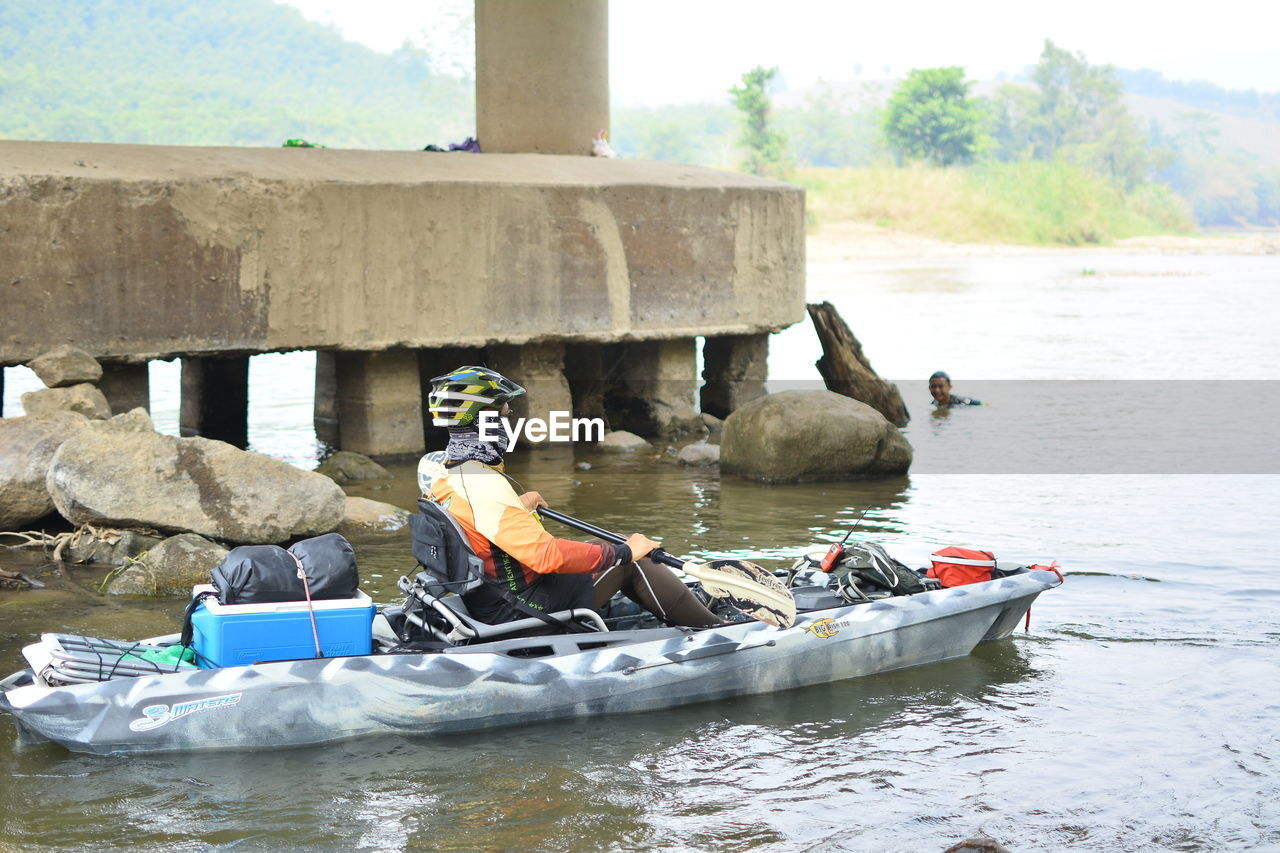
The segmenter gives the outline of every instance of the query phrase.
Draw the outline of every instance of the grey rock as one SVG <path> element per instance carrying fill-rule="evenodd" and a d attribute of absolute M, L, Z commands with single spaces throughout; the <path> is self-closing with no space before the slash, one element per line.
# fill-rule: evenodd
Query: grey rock
<path fill-rule="evenodd" d="M 106 420 L 90 422 L 90 429 L 120 432 L 150 433 L 155 432 L 154 424 L 149 413 L 145 408 L 137 407 L 128 412 L 116 415 Z"/>
<path fill-rule="evenodd" d="M 382 466 L 368 457 L 351 451 L 339 451 L 331 456 L 316 468 L 316 472 L 328 477 L 340 484 L 373 479 L 390 479 L 394 476 Z"/>
<path fill-rule="evenodd" d="M 86 383 L 68 387 L 48 388 L 21 394 L 21 403 L 27 415 L 38 417 L 46 416 L 61 411 L 71 411 L 92 419 L 105 419 L 111 417 L 111 412 L 105 397 L 96 386 Z"/>
<path fill-rule="evenodd" d="M 912 449 L 897 428 L 870 406 L 829 391 L 789 391 L 762 397 L 745 404 L 726 419 L 721 445 L 721 469 L 752 479 L 768 482 L 792 482 L 855 479 L 905 474 L 912 460 Z"/>
<path fill-rule="evenodd" d="M 31 360 L 27 365 L 48 388 L 58 388 L 83 383 L 95 383 L 102 377 L 103 369 L 97 360 L 87 352 L 69 345 L 61 345 Z"/>
<path fill-rule="evenodd" d="M 140 555 L 161 542 L 162 538 L 132 530 L 118 531 L 104 531 L 102 535 L 96 535 L 85 529 L 63 550 L 63 557 L 67 562 L 121 565 Z"/>
<path fill-rule="evenodd" d="M 66 441 L 53 457 L 46 481 L 56 509 L 72 523 L 114 527 L 147 527 L 169 532 L 194 532 L 211 538 L 238 543 L 277 543 L 296 536 L 310 536 L 332 531 L 343 518 L 346 497 L 338 485 L 326 477 L 259 454 L 243 451 L 223 442 L 202 438 L 180 438 L 154 433 L 84 430 Z"/>
<path fill-rule="evenodd" d="M 188 597 L 194 585 L 210 583 L 211 571 L 228 554 L 228 549 L 197 534 L 185 533 L 159 542 L 109 582 L 105 591 L 111 594 L 127 594 L 172 597 Z"/>
<path fill-rule="evenodd" d="M 677 456 L 678 461 L 686 465 L 701 466 L 718 465 L 720 460 L 721 449 L 718 445 L 698 443 L 688 445 L 681 449 Z"/>
<path fill-rule="evenodd" d="M 591 470 L 592 466 L 591 463 L 584 461 L 579 461 L 575 463 L 575 469 L 583 471 Z"/>
<path fill-rule="evenodd" d="M 411 512 L 394 505 L 365 498 L 347 496 L 345 504 L 345 513 L 337 532 L 349 538 L 357 537 L 363 535 L 397 532 L 407 527 Z"/>
<path fill-rule="evenodd" d="M 649 448 L 650 444 L 647 440 L 633 433 L 623 430 L 615 430 L 606 434 L 598 445 L 601 449 L 627 451 Z"/>
<path fill-rule="evenodd" d="M 73 435 L 86 428 L 89 422 L 84 416 L 69 411 L 60 411 L 43 417 L 0 418 L 0 529 L 18 529 L 52 512 L 55 508 L 46 484 L 46 478 L 50 463 L 61 444 Z"/>
<path fill-rule="evenodd" d="M 703 423 L 711 434 L 722 432 L 724 420 L 705 412 L 700 414 Z"/>

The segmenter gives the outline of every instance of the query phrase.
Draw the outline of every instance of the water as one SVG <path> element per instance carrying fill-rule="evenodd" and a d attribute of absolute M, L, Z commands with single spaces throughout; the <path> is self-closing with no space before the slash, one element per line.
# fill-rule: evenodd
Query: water
<path fill-rule="evenodd" d="M 587 451 L 538 452 L 512 462 L 513 473 L 560 508 L 625 532 L 642 528 L 679 553 L 781 560 L 835 537 L 869 507 L 862 531 L 914 566 L 941 544 L 974 543 L 1012 560 L 1060 560 L 1069 572 L 1066 585 L 1040 598 L 1029 632 L 961 660 L 852 682 L 641 715 L 555 723 L 442 739 L 393 738 L 263 754 L 90 758 L 47 745 L 19 746 L 8 720 L 0 722 L 0 848 L 265 849 L 940 851 L 962 837 L 988 833 L 1015 850 L 1165 851 L 1280 849 L 1279 783 L 1280 625 L 1272 539 L 1280 526 L 1280 477 L 1274 451 L 1232 452 L 1261 427 L 1240 412 L 1269 400 L 1280 258 L 1048 253 L 1029 256 L 811 265 L 810 300 L 831 299 L 849 321 L 881 375 L 903 377 L 917 459 L 911 476 L 875 482 L 762 487 L 678 466 L 665 456 L 619 459 Z M 20 646 L 43 629 L 132 636 L 172 629 L 178 620 L 178 602 L 117 602 L 93 593 L 103 571 L 73 567 L 62 576 L 25 555 L 5 562 L 43 575 L 49 590 L 0 593 L 0 670 L 18 668 Z M 304 354 L 254 359 L 254 421 L 254 447 L 305 465 L 314 458 Z M 381 603 L 395 599 L 394 580 L 408 569 L 406 538 L 392 536 L 356 542 L 366 587 Z M 1176 422 L 1168 461 L 1130 462 L 1133 437 L 1115 439 L 1108 418 L 1126 398 L 1154 432 Z M 779 385 L 814 379 L 818 346 L 806 323 L 774 338 L 770 377 Z M 924 377 L 940 367 L 952 373 L 958 394 L 996 394 L 998 404 L 930 417 Z M 1010 456 L 1046 460 L 1026 473 L 989 474 L 983 443 L 1014 419 L 1029 424 Z M 176 371 L 166 364 L 153 369 L 153 407 L 162 429 L 176 424 Z M 392 482 L 350 491 L 409 506 L 415 492 L 411 469 L 402 467 Z M 1204 408 L 1205 390 L 1239 379 L 1255 380 L 1230 408 Z M 1163 380 L 1193 381 L 1168 405 L 1152 405 L 1140 395 Z M 1087 473 L 1052 461 L 1098 458 L 1120 473 Z M 1103 401 L 1058 406 L 1068 387 L 1096 389 Z M 1203 458 L 1231 473 L 1191 473 Z M 6 396 L 21 382 L 11 370 Z"/>

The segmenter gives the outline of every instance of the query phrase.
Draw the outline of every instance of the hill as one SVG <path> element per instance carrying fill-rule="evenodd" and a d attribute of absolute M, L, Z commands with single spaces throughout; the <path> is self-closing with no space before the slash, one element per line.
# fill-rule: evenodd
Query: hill
<path fill-rule="evenodd" d="M 305 137 L 339 147 L 405 149 L 458 140 L 474 132 L 472 83 L 432 73 L 429 56 L 406 47 L 388 56 L 345 40 L 334 30 L 306 20 L 295 9 L 267 0 L 223 0 L 215 4 L 183 0 L 6 0 L 0 23 L 0 138 L 169 144 L 279 145 L 288 137 Z"/>

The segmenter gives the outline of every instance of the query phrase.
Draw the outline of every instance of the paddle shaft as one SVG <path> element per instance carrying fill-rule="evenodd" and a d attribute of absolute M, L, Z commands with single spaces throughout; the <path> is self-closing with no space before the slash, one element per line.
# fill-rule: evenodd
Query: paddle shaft
<path fill-rule="evenodd" d="M 542 516 L 577 529 L 585 533 L 596 536 L 614 544 L 623 544 L 627 543 L 627 538 L 589 523 L 564 514 L 546 507 L 539 507 L 537 511 Z M 670 567 L 678 569 L 682 568 L 686 562 L 660 548 L 656 548 L 648 554 L 647 558 Z"/>

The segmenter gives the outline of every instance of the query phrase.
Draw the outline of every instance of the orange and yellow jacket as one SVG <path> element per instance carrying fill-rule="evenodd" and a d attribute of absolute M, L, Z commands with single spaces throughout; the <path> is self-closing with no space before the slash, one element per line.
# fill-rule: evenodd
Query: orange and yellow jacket
<path fill-rule="evenodd" d="M 477 556 L 484 561 L 486 577 L 517 596 L 535 582 L 540 575 L 559 573 L 595 573 L 614 565 L 622 558 L 630 559 L 630 551 L 623 546 L 586 543 L 552 537 L 543 527 L 537 516 L 524 508 L 510 482 L 500 470 L 475 460 L 469 460 L 460 464 L 437 469 L 430 487 L 430 496 L 452 514 L 461 526 Z"/>

